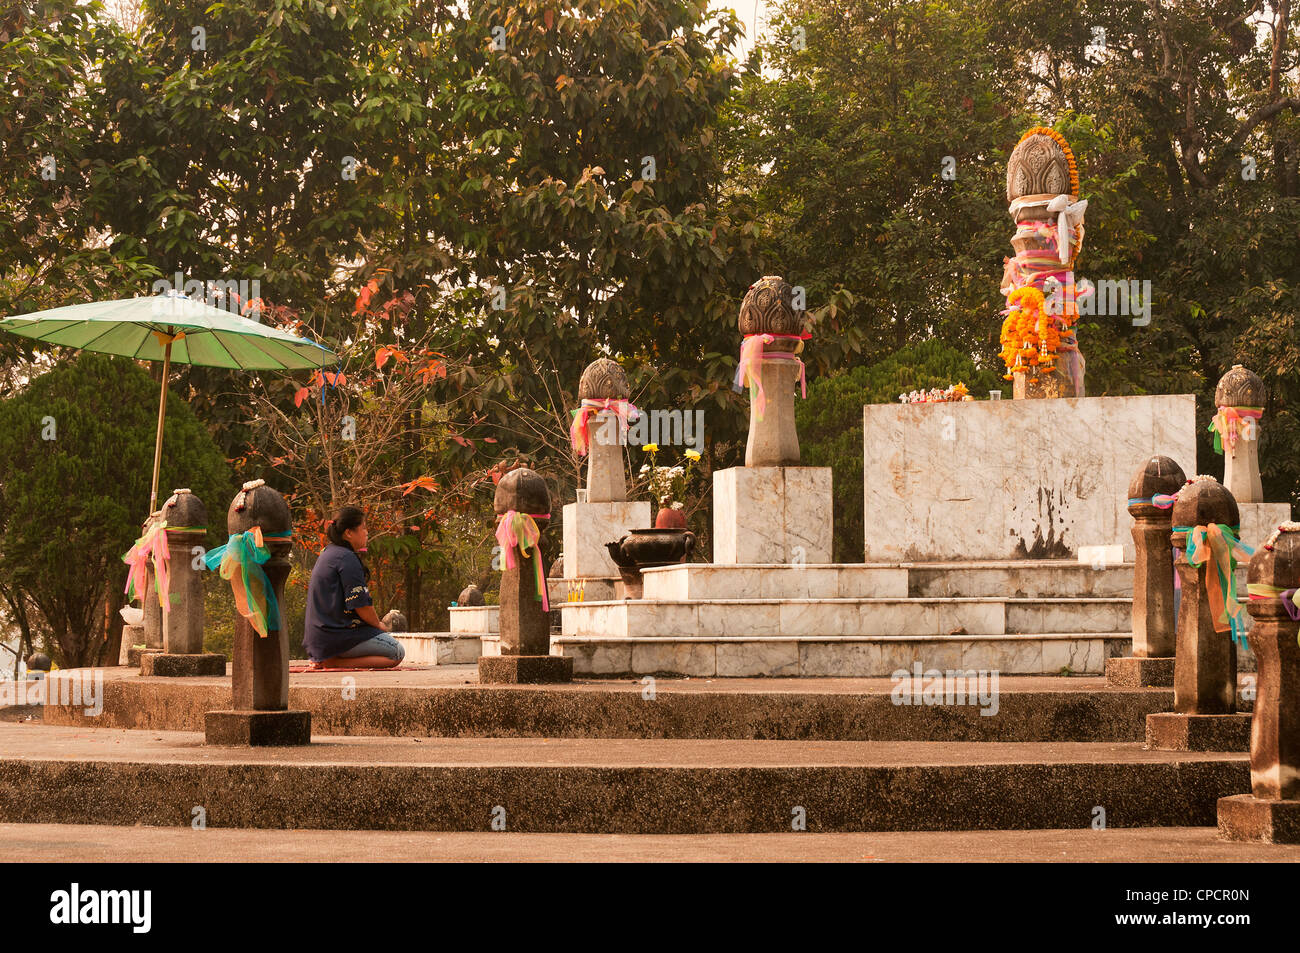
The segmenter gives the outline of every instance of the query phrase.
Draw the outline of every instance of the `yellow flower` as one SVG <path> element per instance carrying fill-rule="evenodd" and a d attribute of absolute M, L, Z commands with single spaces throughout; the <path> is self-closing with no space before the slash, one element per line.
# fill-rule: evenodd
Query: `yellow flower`
<path fill-rule="evenodd" d="M 684 452 L 685 457 L 691 460 L 696 461 L 701 458 L 701 454 L 697 451 L 689 449 Z"/>
<path fill-rule="evenodd" d="M 652 443 L 644 445 L 643 444 L 642 451 L 649 452 L 653 453 L 659 450 L 657 444 Z"/>

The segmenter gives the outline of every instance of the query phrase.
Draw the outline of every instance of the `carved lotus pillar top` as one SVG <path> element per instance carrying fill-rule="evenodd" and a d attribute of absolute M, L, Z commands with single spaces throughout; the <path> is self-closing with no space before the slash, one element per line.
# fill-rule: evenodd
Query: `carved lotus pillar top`
<path fill-rule="evenodd" d="M 739 329 L 742 335 L 765 334 L 797 336 L 803 334 L 806 311 L 794 307 L 794 288 L 780 276 L 765 276 L 750 286 L 741 304 L 738 322 Z M 799 343 L 795 340 L 779 338 L 769 344 L 765 344 L 764 350 L 778 352 L 794 352 Z"/>
<path fill-rule="evenodd" d="M 1220 380 L 1216 388 L 1215 397 L 1215 406 L 1248 407 L 1264 407 L 1267 395 L 1265 385 L 1260 377 L 1240 364 L 1235 364 Z"/>
<path fill-rule="evenodd" d="M 1027 132 L 1010 154 L 1007 171 L 1007 199 L 1010 204 L 1018 200 L 1040 198 L 1068 194 L 1072 200 L 1077 200 L 1079 192 L 1077 167 L 1072 152 L 1064 139 L 1052 131 L 1038 127 Z M 1052 217 L 1042 206 L 1025 208 L 1025 217 L 1046 220 Z"/>
<path fill-rule="evenodd" d="M 578 394 L 580 400 L 627 400 L 630 396 L 630 386 L 624 369 L 615 361 L 605 358 L 594 360 L 586 367 L 580 379 Z"/>

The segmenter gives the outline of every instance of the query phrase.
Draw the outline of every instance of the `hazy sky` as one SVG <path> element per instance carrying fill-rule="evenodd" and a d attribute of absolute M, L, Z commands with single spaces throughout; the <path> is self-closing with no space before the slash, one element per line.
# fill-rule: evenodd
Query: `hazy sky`
<path fill-rule="evenodd" d="M 766 15 L 767 3 L 763 0 L 735 0 L 731 2 L 720 3 L 719 6 L 727 6 L 735 10 L 746 26 L 746 36 L 744 42 L 744 49 L 748 50 L 753 46 L 755 33 L 754 28 L 756 9 L 760 23 Z"/>

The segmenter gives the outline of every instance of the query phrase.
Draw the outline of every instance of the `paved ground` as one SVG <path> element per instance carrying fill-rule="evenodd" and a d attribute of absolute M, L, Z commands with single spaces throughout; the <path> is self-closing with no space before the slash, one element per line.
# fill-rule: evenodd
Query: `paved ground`
<path fill-rule="evenodd" d="M 1300 847 L 1231 843 L 1219 840 L 1213 828 L 1174 828 L 1096 831 L 1086 830 L 873 833 L 863 834 L 626 835 L 244 830 L 25 824 L 0 824 L 0 862 L 324 861 L 455 862 L 504 861 L 577 862 L 754 861 L 873 862 L 940 861 L 963 862 L 1299 862 Z"/>
<path fill-rule="evenodd" d="M 374 765 L 547 765 L 621 767 L 893 766 L 1044 763 L 1089 764 L 1248 761 L 1246 753 L 1148 751 L 1139 742 L 965 742 L 664 739 L 315 737 L 309 747 L 263 749 L 206 747 L 201 734 L 190 732 L 52 726 L 33 723 L 0 723 L 0 758 L 151 763 Z"/>

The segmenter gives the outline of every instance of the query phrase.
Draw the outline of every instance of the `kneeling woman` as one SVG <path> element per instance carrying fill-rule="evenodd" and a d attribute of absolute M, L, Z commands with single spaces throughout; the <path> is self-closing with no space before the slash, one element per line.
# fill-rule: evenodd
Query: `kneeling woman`
<path fill-rule="evenodd" d="M 329 543 L 317 559 L 309 581 L 305 621 L 304 646 L 315 668 L 392 668 L 404 659 L 404 649 L 391 635 L 376 613 L 367 585 L 369 573 L 357 554 L 366 550 L 368 537 L 363 511 L 355 507 L 342 507 L 325 527 Z"/>

